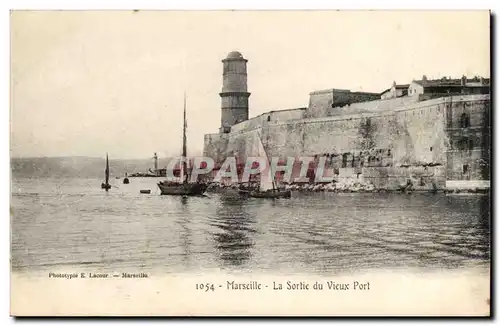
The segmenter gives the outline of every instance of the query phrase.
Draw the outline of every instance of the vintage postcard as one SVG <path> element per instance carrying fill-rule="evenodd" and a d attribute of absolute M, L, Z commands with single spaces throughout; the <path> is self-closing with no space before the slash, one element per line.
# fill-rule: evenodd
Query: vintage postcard
<path fill-rule="evenodd" d="M 10 17 L 11 57 L 10 138 L 11 170 L 11 316 L 490 316 L 491 215 L 490 178 L 491 163 L 490 11 L 180 11 L 139 10 L 12 10 Z"/>

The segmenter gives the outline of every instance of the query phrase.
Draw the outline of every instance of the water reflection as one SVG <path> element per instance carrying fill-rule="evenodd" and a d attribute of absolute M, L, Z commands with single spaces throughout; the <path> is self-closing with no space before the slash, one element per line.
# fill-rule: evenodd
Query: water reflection
<path fill-rule="evenodd" d="M 490 195 L 482 195 L 476 196 L 451 196 L 448 207 L 453 209 L 456 220 L 454 222 L 459 230 L 458 234 L 459 238 L 453 245 L 467 249 L 467 255 L 469 258 L 482 259 L 489 259 L 490 255 L 490 212 L 491 206 Z"/>
<path fill-rule="evenodd" d="M 491 223 L 490 221 L 491 217 L 491 194 L 480 197 L 479 208 L 479 225 L 482 231 L 483 236 L 481 238 L 481 243 L 487 250 L 487 258 L 490 259 L 491 241 L 491 235 L 490 231 Z"/>
<path fill-rule="evenodd" d="M 179 197 L 179 204 L 180 207 L 179 212 L 179 218 L 177 222 L 180 227 L 179 232 L 179 244 L 182 249 L 181 256 L 181 260 L 183 264 L 187 269 L 191 268 L 192 246 L 192 233 L 190 227 L 190 216 L 191 214 L 190 209 L 189 202 L 187 197 Z"/>
<path fill-rule="evenodd" d="M 489 233 L 490 227 L 491 207 L 491 201 L 490 194 L 483 196 L 480 199 L 479 207 L 480 219 L 481 225 L 484 230 Z"/>
<path fill-rule="evenodd" d="M 27 268 L 42 268 L 72 264 L 98 264 L 117 270 L 128 268 L 156 268 L 173 272 L 202 271 L 212 268 L 275 273 L 353 273 L 363 270 L 403 268 L 442 269 L 490 264 L 490 197 L 482 195 L 413 194 L 406 196 L 388 193 L 368 193 L 346 194 L 334 193 L 294 194 L 290 200 L 234 200 L 217 195 L 210 195 L 206 197 L 147 196 L 139 195 L 139 190 L 151 186 L 134 182 L 126 189 L 129 193 L 110 192 L 106 197 L 100 189 L 89 188 L 85 180 L 73 180 L 65 183 L 69 187 L 66 195 L 54 191 L 61 182 L 37 183 L 28 181 L 12 188 L 24 190 L 12 195 L 12 264 L 14 269 Z"/>
<path fill-rule="evenodd" d="M 252 248 L 254 244 L 253 236 L 255 232 L 255 216 L 249 213 L 244 200 L 233 198 L 221 198 L 219 204 L 216 209 L 215 216 L 212 225 L 217 227 L 218 231 L 214 232 L 215 249 L 223 265 L 236 266 L 242 266 L 249 260 L 252 255 Z"/>

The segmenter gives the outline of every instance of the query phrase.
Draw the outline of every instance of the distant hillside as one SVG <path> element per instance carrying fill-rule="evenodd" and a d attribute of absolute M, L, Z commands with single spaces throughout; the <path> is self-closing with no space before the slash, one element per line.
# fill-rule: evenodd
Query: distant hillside
<path fill-rule="evenodd" d="M 13 177 L 83 177 L 87 178 L 98 177 L 102 177 L 104 173 L 105 163 L 105 158 L 85 157 L 36 157 L 32 158 L 11 158 L 11 169 Z M 110 173 L 111 177 L 119 176 L 122 177 L 125 173 L 146 172 L 150 169 L 153 169 L 153 159 L 110 159 Z M 165 167 L 171 158 L 159 158 L 159 168 Z"/>

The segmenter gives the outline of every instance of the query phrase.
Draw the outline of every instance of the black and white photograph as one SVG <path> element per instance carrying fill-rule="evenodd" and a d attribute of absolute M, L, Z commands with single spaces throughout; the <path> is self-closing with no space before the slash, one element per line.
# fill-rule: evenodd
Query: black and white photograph
<path fill-rule="evenodd" d="M 10 17 L 10 315 L 14 316 L 491 316 L 491 223 L 492 139 L 491 12 L 487 10 L 140 10 L 11 10 Z"/>

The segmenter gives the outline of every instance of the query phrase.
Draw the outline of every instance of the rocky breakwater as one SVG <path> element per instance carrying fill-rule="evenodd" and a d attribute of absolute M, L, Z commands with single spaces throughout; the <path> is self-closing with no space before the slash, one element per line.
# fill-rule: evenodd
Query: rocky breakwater
<path fill-rule="evenodd" d="M 281 189 L 302 192 L 369 192 L 378 191 L 381 189 L 376 189 L 374 185 L 369 182 L 360 182 L 353 180 L 346 180 L 346 181 L 326 183 L 284 183 L 277 185 Z M 258 190 L 258 184 L 246 184 L 242 186 L 238 184 L 230 184 L 228 185 L 214 182 L 209 185 L 207 192 L 216 193 L 223 193 L 237 191 L 242 188 L 250 190 L 253 189 Z"/>
<path fill-rule="evenodd" d="M 344 181 L 335 181 L 328 183 L 318 183 L 314 184 L 304 183 L 294 183 L 285 185 L 284 188 L 288 190 L 303 192 L 369 192 L 380 191 L 374 185 L 369 182 L 360 182 L 356 180 L 352 179 L 348 179 Z"/>
<path fill-rule="evenodd" d="M 425 192 L 436 193 L 440 191 L 447 193 L 487 193 L 488 189 L 479 188 L 469 189 L 450 189 L 438 188 L 437 184 L 433 183 L 428 187 L 421 187 L 416 180 L 410 179 L 406 179 L 406 183 L 403 183 L 396 187 L 387 188 L 383 187 L 376 187 L 372 182 L 351 178 L 347 178 L 327 183 L 279 183 L 278 188 L 288 190 L 299 192 L 320 192 L 347 193 L 370 192 L 399 192 L 408 194 L 414 192 Z M 216 193 L 238 193 L 238 189 L 253 190 L 258 190 L 258 184 L 249 183 L 243 184 L 225 184 L 212 182 L 208 187 L 207 192 Z"/>

